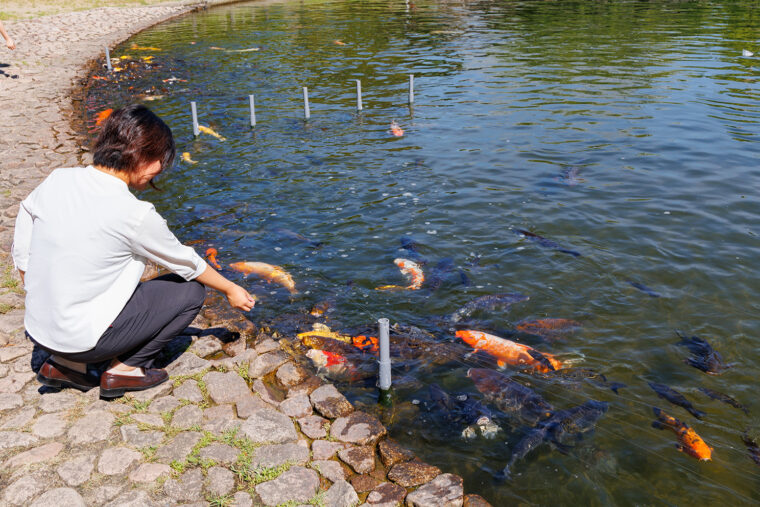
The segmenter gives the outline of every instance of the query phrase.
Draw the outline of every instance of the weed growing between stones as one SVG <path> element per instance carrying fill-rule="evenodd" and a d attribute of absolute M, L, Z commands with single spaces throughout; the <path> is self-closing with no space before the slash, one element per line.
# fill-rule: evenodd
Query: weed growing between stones
<path fill-rule="evenodd" d="M 114 423 L 115 427 L 120 427 L 127 424 L 131 424 L 135 422 L 132 417 L 132 413 L 121 413 L 116 416 Z M 142 430 L 140 427 L 140 422 L 137 427 Z"/>
<path fill-rule="evenodd" d="M 146 462 L 154 462 L 156 458 L 156 452 L 158 447 L 154 445 L 150 446 L 146 446 L 138 449 L 143 455 Z"/>
<path fill-rule="evenodd" d="M 14 308 L 14 306 L 6 303 L 2 303 L 1 305 L 0 303 L 0 314 L 5 314 L 7 313 Z"/>
<path fill-rule="evenodd" d="M 249 374 L 249 365 L 248 361 L 243 363 L 239 364 L 237 370 L 237 374 L 241 377 L 250 385 L 251 380 L 252 380 Z"/>
<path fill-rule="evenodd" d="M 151 400 L 149 400 L 141 401 L 136 399 L 132 399 L 131 402 L 132 407 L 134 408 L 135 412 L 141 413 L 146 412 L 151 403 Z"/>
<path fill-rule="evenodd" d="M 211 507 L 227 507 L 233 504 L 234 498 L 230 495 L 207 495 L 206 499 L 209 503 Z"/>
<path fill-rule="evenodd" d="M 320 490 L 311 499 L 306 502 L 301 502 L 294 500 L 289 501 L 281 504 L 276 507 L 297 507 L 300 505 L 311 505 L 319 507 L 326 507 L 326 491 Z"/>
<path fill-rule="evenodd" d="M 16 276 L 16 272 L 13 265 L 6 265 L 0 278 L 0 287 L 10 290 L 17 293 L 23 293 L 23 289 L 21 287 L 20 280 Z"/>

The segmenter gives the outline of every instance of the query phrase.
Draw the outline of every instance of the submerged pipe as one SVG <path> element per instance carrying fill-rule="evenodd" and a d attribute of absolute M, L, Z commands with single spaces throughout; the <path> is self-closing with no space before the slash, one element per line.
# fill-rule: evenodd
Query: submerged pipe
<path fill-rule="evenodd" d="M 409 78 L 409 95 L 408 102 L 410 105 L 414 103 L 414 75 L 410 73 Z"/>
<path fill-rule="evenodd" d="M 304 109 L 304 115 L 307 121 L 310 117 L 310 111 L 308 93 L 308 89 L 307 87 L 303 87 Z"/>
<path fill-rule="evenodd" d="M 200 133 L 198 121 L 197 116 L 197 111 L 196 102 L 191 101 L 191 110 L 192 118 L 193 136 L 198 137 Z"/>
<path fill-rule="evenodd" d="M 251 118 L 250 121 L 251 127 L 255 127 L 256 126 L 256 122 L 255 107 L 254 94 L 250 95 L 249 94 L 250 114 Z"/>
<path fill-rule="evenodd" d="M 385 318 L 378 319 L 379 329 L 379 386 L 382 391 L 387 391 L 391 386 L 391 368 L 389 344 L 389 320 Z"/>
<path fill-rule="evenodd" d="M 357 79 L 356 82 L 357 105 L 357 111 L 362 111 L 363 107 L 362 98 L 361 81 Z"/>
<path fill-rule="evenodd" d="M 113 70 L 110 57 L 110 51 L 108 47 L 106 45 L 105 49 L 106 59 L 107 68 L 108 72 L 112 72 Z"/>

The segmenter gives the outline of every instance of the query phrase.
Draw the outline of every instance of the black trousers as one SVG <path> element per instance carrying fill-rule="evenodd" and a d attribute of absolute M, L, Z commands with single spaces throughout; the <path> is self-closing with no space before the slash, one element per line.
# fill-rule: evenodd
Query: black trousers
<path fill-rule="evenodd" d="M 121 312 L 100 338 L 94 348 L 86 351 L 73 353 L 61 353 L 37 344 L 41 348 L 52 354 L 72 361 L 84 363 L 96 363 L 117 358 L 126 365 L 137 367 L 151 368 L 154 360 L 164 346 L 185 329 L 194 319 L 202 307 L 206 293 L 205 286 L 196 281 L 186 281 L 177 275 L 169 274 L 139 284 Z"/>

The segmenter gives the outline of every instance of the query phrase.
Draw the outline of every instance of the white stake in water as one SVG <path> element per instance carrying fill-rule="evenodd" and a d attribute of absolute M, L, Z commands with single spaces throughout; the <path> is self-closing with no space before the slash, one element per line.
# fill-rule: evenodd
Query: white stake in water
<path fill-rule="evenodd" d="M 191 102 L 192 124 L 193 130 L 193 134 L 195 137 L 199 136 L 200 132 L 199 127 L 197 116 L 197 111 L 196 102 L 192 101 Z"/>
<path fill-rule="evenodd" d="M 356 82 L 357 105 L 357 111 L 362 111 L 363 107 L 362 98 L 361 81 L 357 79 Z"/>
<path fill-rule="evenodd" d="M 303 87 L 304 109 L 304 114 L 307 121 L 310 117 L 310 109 L 309 104 L 308 89 L 307 87 Z"/>
<path fill-rule="evenodd" d="M 379 352 L 380 356 L 379 365 L 379 388 L 383 391 L 387 391 L 391 386 L 391 365 L 389 347 L 389 320 L 385 318 L 378 319 L 379 329 Z"/>
<path fill-rule="evenodd" d="M 254 95 L 249 95 L 250 110 L 250 114 L 251 118 L 250 121 L 251 127 L 255 127 L 256 126 L 256 122 L 255 107 Z"/>
<path fill-rule="evenodd" d="M 105 49 L 107 68 L 108 72 L 112 72 L 113 70 L 110 57 L 110 51 L 108 47 L 105 47 Z"/>
<path fill-rule="evenodd" d="M 414 103 L 414 75 L 410 73 L 409 78 L 409 97 L 408 101 L 410 105 Z"/>

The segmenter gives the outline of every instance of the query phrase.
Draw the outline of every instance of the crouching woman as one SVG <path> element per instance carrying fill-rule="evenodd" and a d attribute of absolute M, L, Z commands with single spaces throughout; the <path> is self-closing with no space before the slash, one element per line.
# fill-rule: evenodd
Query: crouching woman
<path fill-rule="evenodd" d="M 37 377 L 42 384 L 53 387 L 71 387 L 84 390 L 99 386 L 102 397 L 118 397 L 129 391 L 148 389 L 168 380 L 166 370 L 153 368 L 154 360 L 164 346 L 189 325 L 202 307 L 206 286 L 223 292 L 232 307 L 248 312 L 256 302 L 246 290 L 226 279 L 207 264 L 192 248 L 181 245 L 151 203 L 137 199 L 128 189 L 144 189 L 160 173 L 171 166 L 176 153 L 172 132 L 160 118 L 143 106 L 134 105 L 115 111 L 105 122 L 94 146 L 94 165 L 55 170 L 21 203 L 16 223 L 12 253 L 26 290 L 25 326 L 28 338 L 52 355 L 43 365 Z M 148 259 L 162 265 L 175 273 L 139 283 Z M 87 363 L 110 362 L 108 368 L 99 378 L 87 370 Z"/>

